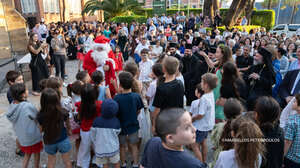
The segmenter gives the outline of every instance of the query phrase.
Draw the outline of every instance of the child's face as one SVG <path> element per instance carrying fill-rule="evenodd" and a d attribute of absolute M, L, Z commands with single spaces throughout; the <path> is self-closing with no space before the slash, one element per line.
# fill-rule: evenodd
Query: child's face
<path fill-rule="evenodd" d="M 25 94 L 24 92 L 23 94 L 22 97 L 23 95 L 23 100 L 26 100 L 29 94 L 29 90 L 26 88 Z"/>
<path fill-rule="evenodd" d="M 116 48 L 116 52 L 120 52 L 120 49 L 118 48 Z"/>
<path fill-rule="evenodd" d="M 292 109 L 298 111 L 299 108 L 298 105 L 296 98 L 295 98 L 292 105 Z"/>
<path fill-rule="evenodd" d="M 23 77 L 21 74 L 19 77 L 14 80 L 14 82 L 9 81 L 11 82 L 9 82 L 10 84 L 10 85 L 23 83 L 24 81 L 23 82 Z"/>
<path fill-rule="evenodd" d="M 147 54 L 146 53 L 142 53 L 141 56 L 143 62 L 145 62 L 147 59 Z"/>
<path fill-rule="evenodd" d="M 201 79 L 201 83 L 199 84 L 201 84 L 201 88 L 204 89 L 205 89 L 207 85 L 204 81 L 205 80 Z"/>
<path fill-rule="evenodd" d="M 180 124 L 176 129 L 176 134 L 172 135 L 172 139 L 176 145 L 189 145 L 194 143 L 195 141 L 196 136 L 195 131 L 196 131 L 192 124 L 192 120 L 190 114 L 187 112 L 185 112 L 180 119 Z"/>
<path fill-rule="evenodd" d="M 200 94 L 197 88 L 195 90 L 195 95 L 198 99 L 201 98 L 202 94 L 201 96 L 201 92 Z"/>
<path fill-rule="evenodd" d="M 241 55 L 242 51 L 243 50 L 239 49 L 236 51 L 236 55 L 238 56 Z"/>
<path fill-rule="evenodd" d="M 84 83 L 87 84 L 85 83 L 90 83 L 91 81 L 91 79 L 89 75 L 87 75 L 84 79 Z"/>

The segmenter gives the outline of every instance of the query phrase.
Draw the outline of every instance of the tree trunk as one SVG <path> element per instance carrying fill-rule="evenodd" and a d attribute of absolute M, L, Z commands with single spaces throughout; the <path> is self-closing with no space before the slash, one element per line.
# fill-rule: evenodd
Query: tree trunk
<path fill-rule="evenodd" d="M 208 16 L 211 20 L 212 19 L 213 13 L 213 5 L 212 0 L 205 0 L 204 3 L 203 12 L 204 10 L 204 16 Z"/>
<path fill-rule="evenodd" d="M 296 2 L 296 0 L 294 0 L 292 11 L 292 13 L 290 14 L 292 14 L 290 22 L 291 25 L 293 23 L 293 19 L 295 14 Z"/>
<path fill-rule="evenodd" d="M 213 0 L 213 10 L 214 12 L 219 9 L 219 0 Z"/>
<path fill-rule="evenodd" d="M 250 0 L 252 1 L 249 1 L 246 7 L 245 12 L 246 19 L 248 20 L 248 25 L 252 24 L 251 23 L 251 18 L 253 9 L 255 2 L 255 0 Z"/>
<path fill-rule="evenodd" d="M 223 23 L 224 23 L 225 26 L 229 27 L 233 26 L 235 22 L 233 22 L 233 20 L 236 14 L 237 10 L 237 9 L 239 6 L 241 2 L 241 0 L 233 0 L 228 11 L 227 12 L 226 18 L 225 18 Z"/>
<path fill-rule="evenodd" d="M 268 3 L 268 9 L 270 10 L 271 9 L 271 5 L 273 0 L 269 0 Z"/>
<path fill-rule="evenodd" d="M 235 16 L 233 20 L 234 25 L 235 24 L 237 20 L 238 20 L 245 9 L 247 5 L 250 0 L 241 0 L 241 1 L 237 9 Z"/>
<path fill-rule="evenodd" d="M 63 15 L 62 13 L 63 17 L 63 22 L 67 21 L 66 20 L 65 16 L 66 18 L 65 14 L 66 10 L 65 8 L 66 8 L 65 4 L 65 0 L 63 0 Z"/>

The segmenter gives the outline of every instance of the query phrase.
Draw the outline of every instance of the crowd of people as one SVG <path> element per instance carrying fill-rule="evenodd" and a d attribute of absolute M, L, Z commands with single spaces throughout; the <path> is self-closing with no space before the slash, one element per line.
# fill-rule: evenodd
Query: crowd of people
<path fill-rule="evenodd" d="M 39 154 L 42 149 L 48 154 L 48 168 L 55 167 L 55 153 L 60 152 L 66 167 L 72 167 L 70 151 L 75 150 L 77 155 L 74 159 L 78 167 L 87 168 L 95 157 L 94 163 L 107 168 L 111 164 L 115 167 L 127 167 L 126 155 L 132 155 L 132 167 L 160 168 L 173 167 L 205 167 L 226 168 L 230 167 L 249 168 L 257 167 L 272 168 L 282 167 L 291 168 L 300 167 L 300 49 L 300 36 L 295 35 L 288 37 L 284 34 L 269 34 L 265 28 L 256 28 L 247 32 L 245 27 L 241 32 L 237 28 L 227 29 L 221 33 L 216 26 L 212 31 L 205 29 L 211 26 L 209 18 L 199 14 L 186 17 L 183 12 L 180 14 L 149 18 L 145 24 L 133 21 L 129 25 L 125 23 L 105 22 L 83 23 L 71 22 L 63 23 L 37 24 L 30 36 L 28 49 L 32 57 L 30 65 L 33 81 L 32 95 L 41 95 L 39 110 L 27 101 L 28 90 L 23 83 L 22 74 L 16 71 L 8 71 L 7 82 L 11 85 L 7 95 L 10 105 L 7 117 L 12 123 L 16 135 L 17 153 L 24 156 L 23 167 L 27 167 L 30 158 L 33 153 L 35 168 L 39 167 Z M 68 85 L 63 82 L 66 77 L 65 62 L 68 57 L 79 58 L 78 71 L 75 81 Z M 207 158 L 207 139 L 209 135 L 213 146 L 214 158 Z M 142 139 L 150 135 L 154 137 L 149 139 L 142 150 L 141 145 Z M 222 17 L 218 12 L 214 21 L 217 26 Z M 193 156 L 184 151 L 184 146 L 194 152 Z M 151 124 L 147 124 L 146 113 L 150 113 Z M 70 141 L 75 141 L 76 149 L 71 149 Z M 68 95 L 63 95 L 63 86 L 67 87 Z M 195 24 L 200 22 L 200 27 L 196 28 Z M 142 160 L 138 159 L 138 154 L 142 155 Z"/>

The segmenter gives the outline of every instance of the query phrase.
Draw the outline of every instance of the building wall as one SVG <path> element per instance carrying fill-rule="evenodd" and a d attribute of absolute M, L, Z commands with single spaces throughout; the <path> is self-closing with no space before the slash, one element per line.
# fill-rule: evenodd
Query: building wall
<path fill-rule="evenodd" d="M 28 1 L 35 1 L 35 4 L 36 12 L 30 13 L 24 13 L 22 10 L 22 0 L 14 0 L 16 8 L 28 22 L 30 28 L 32 28 L 36 22 L 40 22 L 43 20 L 47 23 L 55 22 L 62 21 L 60 22 L 67 21 L 93 21 L 97 20 L 101 21 L 102 15 L 86 16 L 82 16 L 81 13 L 82 10 L 84 5 L 88 0 L 25 0 Z"/>
<path fill-rule="evenodd" d="M 26 21 L 15 9 L 15 8 L 14 4 L 12 0 L 3 0 L 1 1 L 0 2 L 0 59 L 7 58 L 11 57 L 11 52 L 19 54 L 23 54 L 25 51 L 28 37 L 27 36 L 26 25 Z"/>

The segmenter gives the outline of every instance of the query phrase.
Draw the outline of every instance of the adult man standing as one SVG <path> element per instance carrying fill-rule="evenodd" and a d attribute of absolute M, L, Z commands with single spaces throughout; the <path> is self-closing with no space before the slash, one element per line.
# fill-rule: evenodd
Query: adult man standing
<path fill-rule="evenodd" d="M 183 74 L 185 85 L 185 93 L 187 101 L 185 105 L 190 106 L 192 101 L 196 99 L 195 95 L 196 81 L 197 67 L 199 63 L 199 62 L 198 58 L 194 55 L 192 53 L 192 44 L 186 44 L 186 47 L 184 52 L 184 56 L 181 60 L 183 64 L 183 69 L 181 73 Z"/>
<path fill-rule="evenodd" d="M 249 45 L 245 45 L 243 48 L 243 55 L 239 56 L 236 57 L 236 61 L 237 67 L 240 72 L 244 72 L 248 70 L 253 64 L 253 62 L 254 58 L 250 56 L 251 46 Z"/>
<path fill-rule="evenodd" d="M 138 44 L 136 48 L 134 54 L 136 64 L 137 62 L 138 64 L 141 60 L 141 53 L 140 53 L 142 49 L 149 49 L 149 45 L 147 43 L 147 38 L 143 37 L 142 40 L 142 42 Z"/>
<path fill-rule="evenodd" d="M 45 24 L 43 23 L 45 22 L 41 22 L 39 27 L 39 31 L 41 35 L 41 38 L 44 39 L 46 38 L 47 32 L 47 28 Z"/>
<path fill-rule="evenodd" d="M 34 33 L 38 35 L 38 38 L 40 42 L 42 41 L 42 37 L 39 29 L 40 25 L 40 23 L 36 23 L 34 28 L 32 30 Z"/>
<path fill-rule="evenodd" d="M 177 43 L 170 43 L 169 48 L 170 56 L 176 57 L 179 61 L 180 61 L 182 57 L 176 52 L 178 48 L 178 47 Z"/>
<path fill-rule="evenodd" d="M 257 98 L 261 96 L 272 96 L 272 85 L 275 84 L 275 72 L 273 68 L 272 61 L 271 57 L 272 55 L 270 51 L 264 48 L 261 48 L 256 54 L 254 58 L 254 62 L 252 66 L 245 72 L 243 76 L 248 88 L 247 108 L 248 111 L 254 109 L 254 103 Z"/>

